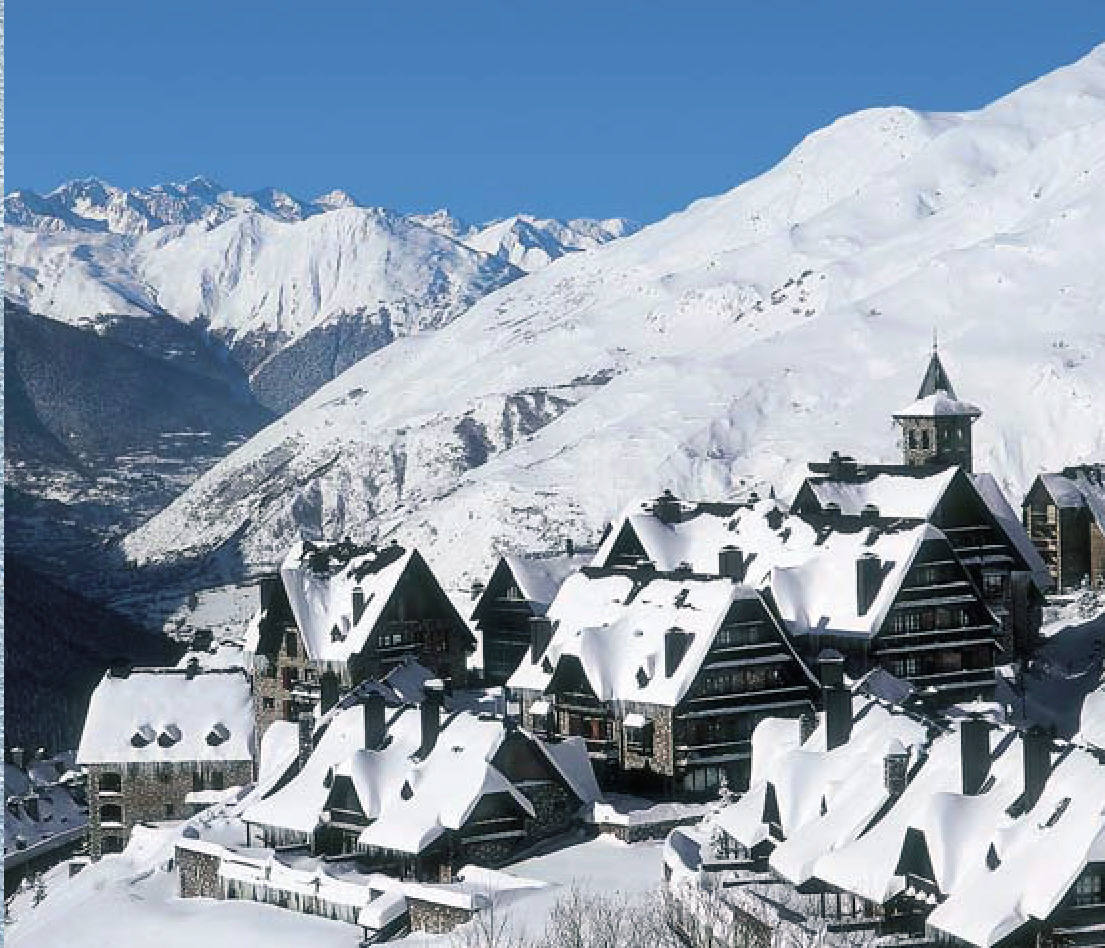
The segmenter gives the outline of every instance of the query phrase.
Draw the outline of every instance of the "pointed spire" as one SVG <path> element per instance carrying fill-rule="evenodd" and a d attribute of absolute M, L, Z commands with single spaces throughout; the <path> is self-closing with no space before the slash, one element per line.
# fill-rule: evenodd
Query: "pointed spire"
<path fill-rule="evenodd" d="M 920 400 L 932 395 L 938 391 L 944 391 L 952 400 L 957 397 L 953 387 L 939 357 L 934 332 L 934 342 L 932 354 L 917 397 Z"/>

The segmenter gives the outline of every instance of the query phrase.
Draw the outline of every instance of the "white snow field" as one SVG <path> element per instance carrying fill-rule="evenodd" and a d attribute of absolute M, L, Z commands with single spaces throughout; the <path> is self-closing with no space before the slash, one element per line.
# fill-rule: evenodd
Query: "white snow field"
<path fill-rule="evenodd" d="M 54 871 L 47 880 L 47 900 L 33 908 L 29 893 L 22 893 L 13 907 L 13 921 L 5 930 L 5 942 L 12 946 L 49 945 L 100 948 L 107 937 L 119 948 L 146 948 L 155 944 L 163 948 L 240 948 L 244 945 L 264 944 L 273 948 L 298 948 L 303 945 L 340 948 L 355 948 L 362 933 L 358 927 L 253 902 L 179 898 L 177 873 L 167 868 L 182 827 L 165 826 L 155 829 L 138 828 L 127 851 L 92 864 L 70 880 L 63 871 Z M 645 898 L 658 891 L 661 881 L 662 842 L 627 844 L 602 835 L 586 842 L 519 862 L 504 873 L 487 873 L 487 892 L 510 917 L 511 929 L 538 934 L 551 907 L 573 886 L 582 890 Z M 388 943 L 407 948 L 446 948 L 455 941 L 448 935 L 417 934 Z M 228 841 L 241 842 L 241 824 L 231 821 L 221 828 Z M 482 874 L 477 871 L 472 884 L 478 885 Z"/>
<path fill-rule="evenodd" d="M 991 471 L 1016 503 L 1036 471 L 1105 456 L 1105 229 L 1105 46 L 977 112 L 934 115 L 891 107 L 852 114 L 811 135 L 775 168 L 729 192 L 597 249 L 568 256 L 485 297 L 445 328 L 400 340 L 356 364 L 229 456 L 124 542 L 127 554 L 139 564 L 210 552 L 228 542 L 247 565 L 277 562 L 296 536 L 369 538 L 396 532 L 424 551 L 447 585 L 486 575 L 497 551 L 548 548 L 567 536 L 587 540 L 627 503 L 669 487 L 684 497 L 717 497 L 770 481 L 784 494 L 798 485 L 807 459 L 824 459 L 833 448 L 874 461 L 900 457 L 890 412 L 914 398 L 935 328 L 958 394 L 985 411 L 975 427 L 975 470 Z"/>

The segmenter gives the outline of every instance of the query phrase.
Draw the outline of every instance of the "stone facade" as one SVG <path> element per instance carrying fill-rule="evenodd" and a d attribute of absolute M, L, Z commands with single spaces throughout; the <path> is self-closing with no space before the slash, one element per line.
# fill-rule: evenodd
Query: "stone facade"
<path fill-rule="evenodd" d="M 219 871 L 221 856 L 216 852 L 202 846 L 196 847 L 178 844 L 175 850 L 176 863 L 179 877 L 179 891 L 182 898 L 204 897 L 217 899 L 222 897 L 219 880 Z"/>
<path fill-rule="evenodd" d="M 415 899 L 408 896 L 407 900 L 412 930 L 436 934 L 448 933 L 471 918 L 474 912 L 468 909 Z"/>
<path fill-rule="evenodd" d="M 90 853 L 94 860 L 107 853 L 119 852 L 125 847 L 133 827 L 139 822 L 184 819 L 188 814 L 184 798 L 193 791 L 246 785 L 254 779 L 252 760 L 228 761 L 151 762 L 89 765 L 89 827 Z"/>

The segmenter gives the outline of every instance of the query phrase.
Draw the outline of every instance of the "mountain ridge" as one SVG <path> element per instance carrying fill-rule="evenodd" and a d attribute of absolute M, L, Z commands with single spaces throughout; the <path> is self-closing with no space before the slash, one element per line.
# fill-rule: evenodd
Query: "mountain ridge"
<path fill-rule="evenodd" d="M 722 496 L 760 485 L 792 490 L 805 462 L 838 449 L 877 461 L 893 460 L 898 451 L 889 412 L 916 390 L 934 327 L 938 328 L 958 391 L 986 412 L 976 428 L 977 468 L 991 470 L 1015 495 L 1037 469 L 1105 455 L 1105 340 L 1099 332 L 1105 283 L 1095 262 L 1105 247 L 1091 222 L 1105 212 L 1105 53 L 1102 49 L 972 113 L 921 113 L 902 108 L 867 109 L 807 136 L 775 169 L 587 254 L 570 255 L 490 294 L 440 331 L 398 342 L 362 360 L 211 470 L 163 512 L 128 537 L 123 548 L 138 563 L 216 550 L 231 537 L 246 563 L 274 562 L 294 536 L 394 535 L 425 546 L 449 583 L 480 576 L 498 550 L 534 548 L 593 534 L 626 503 L 668 486 L 688 496 Z M 309 476 L 321 457 L 337 458 L 321 477 Z M 250 494 L 253 482 L 267 485 L 263 506 Z M 275 474 L 274 459 L 294 459 Z"/>

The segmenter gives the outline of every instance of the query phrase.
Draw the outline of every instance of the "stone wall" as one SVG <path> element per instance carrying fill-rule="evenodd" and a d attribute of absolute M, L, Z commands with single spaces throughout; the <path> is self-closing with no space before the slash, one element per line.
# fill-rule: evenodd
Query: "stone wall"
<path fill-rule="evenodd" d="M 221 859 L 219 855 L 206 849 L 192 848 L 184 844 L 177 844 L 175 852 L 180 885 L 180 897 L 185 898 L 205 897 L 210 898 L 221 898 L 221 893 L 218 875 Z"/>
<path fill-rule="evenodd" d="M 198 788 L 193 777 L 197 772 L 201 775 L 202 789 L 213 789 L 216 776 L 221 775 L 223 788 L 249 784 L 253 778 L 253 761 L 204 762 L 99 764 L 89 766 L 89 799 L 90 853 L 95 860 L 105 853 L 118 851 L 125 845 L 135 824 L 140 822 L 184 819 L 188 815 L 184 797 Z M 105 774 L 119 774 L 120 792 L 100 791 Z M 122 825 L 103 827 L 104 808 L 115 805 L 121 808 L 120 818 L 105 821 Z"/>
<path fill-rule="evenodd" d="M 683 818 L 651 823 L 632 824 L 608 823 L 602 823 L 596 824 L 600 833 L 611 835 L 624 842 L 631 843 L 654 839 L 665 839 L 672 830 L 678 827 L 696 825 L 702 822 L 702 815 L 694 815 Z"/>
<path fill-rule="evenodd" d="M 447 933 L 469 920 L 474 913 L 467 909 L 419 900 L 407 896 L 412 930 L 436 934 Z"/>

